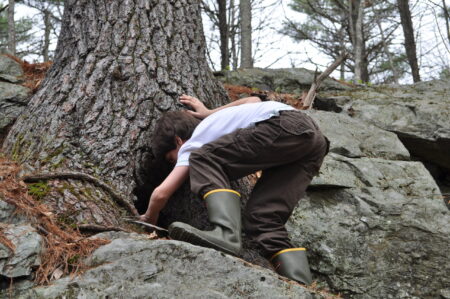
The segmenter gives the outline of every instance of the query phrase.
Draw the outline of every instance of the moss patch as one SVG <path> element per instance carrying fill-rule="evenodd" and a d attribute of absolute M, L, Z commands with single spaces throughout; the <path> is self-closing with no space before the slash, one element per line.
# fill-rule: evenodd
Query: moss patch
<path fill-rule="evenodd" d="M 28 185 L 28 193 L 36 199 L 39 200 L 43 198 L 50 192 L 51 188 L 47 183 L 48 182 L 38 181 L 40 182 L 29 184 Z"/>

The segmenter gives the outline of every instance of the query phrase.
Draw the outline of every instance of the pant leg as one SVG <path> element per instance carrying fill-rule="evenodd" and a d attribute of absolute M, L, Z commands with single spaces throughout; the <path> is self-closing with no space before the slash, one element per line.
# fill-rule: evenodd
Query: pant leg
<path fill-rule="evenodd" d="M 292 163 L 271 168 L 263 171 L 253 190 L 244 212 L 243 226 L 248 238 L 258 245 L 262 255 L 269 257 L 281 250 L 294 247 L 290 242 L 288 234 L 285 227 L 286 223 L 300 199 L 304 196 L 306 188 L 310 183 L 312 179 L 310 172 L 302 167 L 302 159 Z"/>

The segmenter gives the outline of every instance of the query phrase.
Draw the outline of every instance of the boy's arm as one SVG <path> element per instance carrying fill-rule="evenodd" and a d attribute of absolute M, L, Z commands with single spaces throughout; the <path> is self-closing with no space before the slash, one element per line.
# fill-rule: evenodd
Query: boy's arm
<path fill-rule="evenodd" d="M 174 168 L 168 176 L 153 192 L 150 198 L 148 208 L 146 213 L 140 216 L 140 220 L 156 225 L 160 211 L 164 208 L 168 200 L 172 195 L 182 184 L 188 176 L 189 172 L 189 166 L 179 166 Z"/>
<path fill-rule="evenodd" d="M 197 98 L 185 95 L 179 97 L 180 102 L 193 108 L 195 111 L 188 110 L 188 113 L 198 118 L 203 119 L 212 114 L 222 109 L 243 104 L 261 102 L 261 99 L 258 97 L 248 97 L 240 99 L 214 109 L 210 109 L 206 108 L 204 104 Z"/>

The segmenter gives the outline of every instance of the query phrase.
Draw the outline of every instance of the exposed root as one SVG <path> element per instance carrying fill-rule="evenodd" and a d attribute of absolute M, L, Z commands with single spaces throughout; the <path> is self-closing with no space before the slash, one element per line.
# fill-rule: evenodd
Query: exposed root
<path fill-rule="evenodd" d="M 110 231 L 117 231 L 132 232 L 129 230 L 127 230 L 123 228 L 114 226 L 106 226 L 94 224 L 81 224 L 77 226 L 80 231 L 84 232 L 88 232 L 92 233 L 92 232 L 96 233 Z"/>
<path fill-rule="evenodd" d="M 61 275 L 75 275 L 81 272 L 86 268 L 83 263 L 83 259 L 100 246 L 109 243 L 109 240 L 97 239 L 87 239 L 82 236 L 80 232 L 66 225 L 59 223 L 55 220 L 54 214 L 43 204 L 36 202 L 27 192 L 27 186 L 24 182 L 17 179 L 19 168 L 17 164 L 0 157 L 0 195 L 3 200 L 15 206 L 18 213 L 24 214 L 43 236 L 44 242 L 44 249 L 41 256 L 41 264 L 36 272 L 35 281 L 39 284 L 46 284 L 50 282 L 55 271 L 61 272 Z"/>
<path fill-rule="evenodd" d="M 53 173 L 43 173 L 28 175 L 21 177 L 20 179 L 26 182 L 38 182 L 43 180 L 66 179 L 76 179 L 81 180 L 92 183 L 96 186 L 101 188 L 107 192 L 116 203 L 125 208 L 129 211 L 132 215 L 137 216 L 139 215 L 135 207 L 124 199 L 124 196 L 119 194 L 112 189 L 109 185 L 98 179 L 90 175 L 84 173 L 76 172 L 63 172 Z"/>

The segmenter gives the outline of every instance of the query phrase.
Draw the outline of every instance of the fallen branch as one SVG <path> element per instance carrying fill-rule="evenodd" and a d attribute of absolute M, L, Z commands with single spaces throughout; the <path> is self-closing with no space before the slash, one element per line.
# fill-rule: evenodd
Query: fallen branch
<path fill-rule="evenodd" d="M 302 109 L 304 110 L 312 108 L 313 104 L 316 94 L 317 89 L 319 88 L 323 80 L 327 77 L 346 59 L 349 53 L 345 53 L 338 58 L 337 58 L 335 62 L 331 65 L 321 74 L 317 77 L 314 78 L 314 80 L 308 93 L 306 97 L 303 101 L 303 105 Z M 317 72 L 315 75 L 316 76 Z"/>
<path fill-rule="evenodd" d="M 139 214 L 134 206 L 124 199 L 124 196 L 114 191 L 109 185 L 102 181 L 90 175 L 84 173 L 76 172 L 50 172 L 48 173 L 42 173 L 38 174 L 26 175 L 20 178 L 22 181 L 29 183 L 37 182 L 45 180 L 64 179 L 74 179 L 89 182 L 107 192 L 116 203 L 123 207 L 133 215 L 138 216 Z"/>

